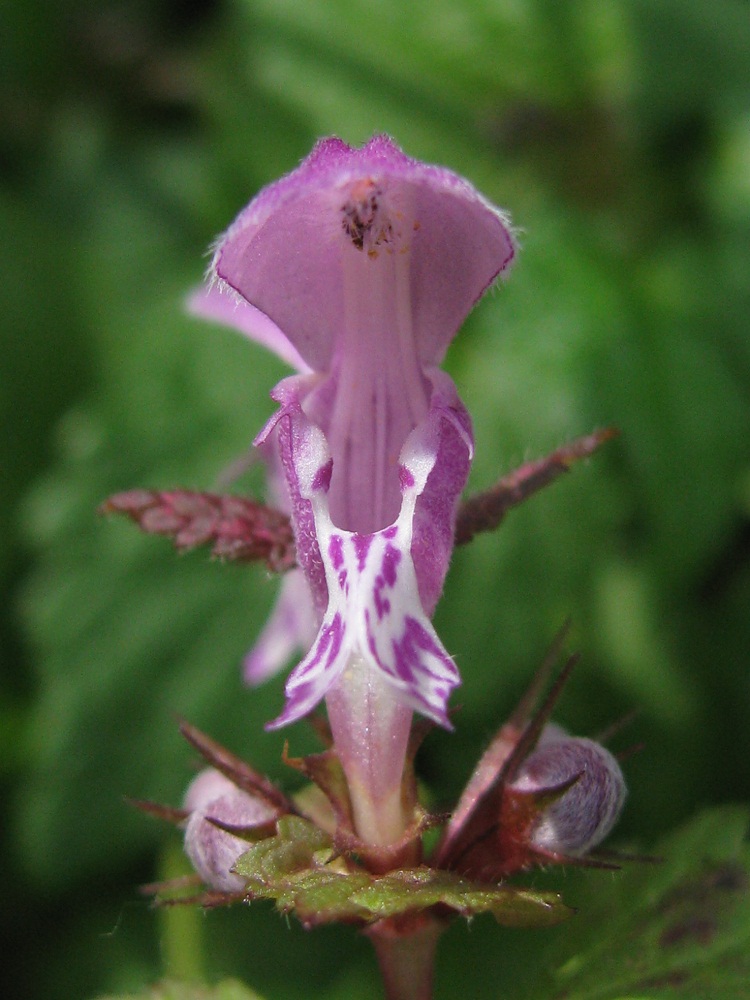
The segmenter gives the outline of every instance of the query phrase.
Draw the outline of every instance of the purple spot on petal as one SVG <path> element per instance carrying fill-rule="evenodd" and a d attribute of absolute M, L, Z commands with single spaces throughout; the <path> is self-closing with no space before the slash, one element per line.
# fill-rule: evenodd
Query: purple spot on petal
<path fill-rule="evenodd" d="M 399 480 L 402 493 L 403 492 L 411 488 L 415 485 L 415 481 L 413 475 L 405 465 L 399 465 Z"/>
<path fill-rule="evenodd" d="M 335 570 L 339 570 L 343 563 L 343 540 L 341 536 L 333 534 L 330 539 L 328 552 L 332 565 Z"/>
<path fill-rule="evenodd" d="M 333 464 L 333 460 L 331 459 L 318 469 L 314 477 L 312 484 L 312 490 L 319 491 L 328 492 L 330 485 Z"/>
<path fill-rule="evenodd" d="M 312 691 L 314 686 L 314 682 L 303 682 L 298 685 L 287 697 L 286 705 L 282 714 L 276 722 L 271 724 L 274 728 L 278 725 L 282 725 L 294 719 L 297 706 L 304 704 Z"/>
<path fill-rule="evenodd" d="M 347 570 L 342 570 L 338 575 L 338 580 L 339 586 L 342 591 L 346 591 L 347 577 Z"/>
<path fill-rule="evenodd" d="M 405 633 L 411 643 L 415 644 L 418 649 L 431 653 L 444 661 L 449 661 L 443 649 L 433 638 L 420 621 L 408 615 L 405 619 L 406 628 Z"/>
<path fill-rule="evenodd" d="M 352 538 L 358 562 L 358 569 L 361 573 L 365 566 L 367 555 L 373 539 L 373 535 L 363 534 L 354 534 Z"/>
<path fill-rule="evenodd" d="M 398 532 L 398 526 L 394 524 L 390 526 L 384 530 L 380 533 L 382 537 L 389 540 L 394 538 Z"/>

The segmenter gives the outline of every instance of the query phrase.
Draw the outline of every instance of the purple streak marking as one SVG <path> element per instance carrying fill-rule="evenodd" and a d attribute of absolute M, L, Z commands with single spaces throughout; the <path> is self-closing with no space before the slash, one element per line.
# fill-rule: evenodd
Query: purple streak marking
<path fill-rule="evenodd" d="M 383 556 L 382 565 L 382 577 L 385 583 L 391 588 L 395 585 L 397 578 L 397 568 L 402 558 L 402 553 L 395 545 L 387 545 Z M 378 580 L 382 579 L 379 575 Z"/>
<path fill-rule="evenodd" d="M 379 668 L 384 671 L 387 675 L 394 677 L 395 675 L 394 671 L 389 663 L 382 660 L 379 655 L 375 639 L 371 627 L 371 619 L 369 609 L 366 609 L 364 613 L 368 648 Z"/>
<path fill-rule="evenodd" d="M 382 575 L 378 575 L 375 581 L 373 592 L 373 597 L 379 621 L 382 621 L 383 617 L 391 611 L 391 605 L 389 600 L 383 597 L 383 591 L 385 584 L 384 579 Z"/>
<path fill-rule="evenodd" d="M 405 628 L 401 640 L 393 640 L 392 644 L 397 673 L 401 679 L 410 684 L 414 684 L 414 668 L 418 667 L 421 673 L 436 679 L 443 679 L 431 669 L 420 655 L 421 652 L 431 654 L 452 671 L 453 667 L 452 662 L 419 621 L 409 615 L 405 619 Z"/>
<path fill-rule="evenodd" d="M 329 667 L 335 659 L 340 649 L 344 630 L 341 615 L 337 612 L 330 624 L 322 628 L 309 658 L 300 665 L 299 674 L 295 677 L 296 671 L 291 675 L 288 688 L 295 689 L 297 678 L 302 681 L 324 660 L 323 668 L 324 672 Z"/>

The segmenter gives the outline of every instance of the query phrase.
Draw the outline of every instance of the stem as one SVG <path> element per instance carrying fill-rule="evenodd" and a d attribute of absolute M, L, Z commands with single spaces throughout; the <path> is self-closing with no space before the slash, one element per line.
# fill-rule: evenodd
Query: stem
<path fill-rule="evenodd" d="M 204 930 L 206 921 L 196 906 L 172 906 L 159 908 L 161 949 L 164 972 L 167 977 L 187 982 L 205 982 L 206 974 Z M 166 847 L 161 860 L 161 877 L 166 881 L 186 874 L 186 861 L 182 846 L 171 841 Z"/>
<path fill-rule="evenodd" d="M 384 985 L 386 1000 L 432 1000 L 433 979 L 436 945 L 444 926 L 433 918 L 423 915 L 408 917 L 399 921 L 395 918 L 378 922 L 368 933 L 375 948 Z"/>

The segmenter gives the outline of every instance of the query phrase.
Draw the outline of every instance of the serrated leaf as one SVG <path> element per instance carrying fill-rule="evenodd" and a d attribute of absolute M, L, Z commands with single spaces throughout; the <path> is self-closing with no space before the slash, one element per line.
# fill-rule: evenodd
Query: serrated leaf
<path fill-rule="evenodd" d="M 500 925 L 507 927 L 536 927 L 553 926 L 573 914 L 556 893 L 531 891 L 511 886 L 493 886 L 473 882 L 451 873 L 422 867 L 393 872 L 381 877 L 368 876 L 365 872 L 344 873 L 329 869 L 304 871 L 265 885 L 253 880 L 249 883 L 253 896 L 274 899 L 281 911 L 294 913 L 306 926 L 332 922 L 366 923 L 434 907 L 445 908 L 465 917 L 489 912 Z"/>
<path fill-rule="evenodd" d="M 572 913 L 556 893 L 536 892 L 512 886 L 477 883 L 453 873 L 424 866 L 391 872 L 383 876 L 372 876 L 360 869 L 349 870 L 329 866 L 331 840 L 311 823 L 296 817 L 284 817 L 278 824 L 279 834 L 253 846 L 237 860 L 234 871 L 247 879 L 248 890 L 254 898 L 273 899 L 281 912 L 293 912 L 307 926 L 333 922 L 365 923 L 433 907 L 442 907 L 467 917 L 490 912 L 502 926 L 549 926 L 560 922 Z"/>
<path fill-rule="evenodd" d="M 266 884 L 273 884 L 299 871 L 306 871 L 318 852 L 331 852 L 332 846 L 330 838 L 314 824 L 298 816 L 284 816 L 277 823 L 278 835 L 260 842 L 241 855 L 233 868 L 241 876 Z"/>
<path fill-rule="evenodd" d="M 449 872 L 424 867 L 396 872 L 372 880 L 371 884 L 353 895 L 352 902 L 365 907 L 372 918 L 393 916 L 415 909 L 422 909 L 434 906 L 445 906 L 466 917 L 482 913 L 491 913 L 499 924 L 508 927 L 537 927 L 554 925 L 571 916 L 573 911 L 563 903 L 561 897 L 555 893 L 533 891 L 514 886 L 504 885 L 497 886 L 474 882 Z"/>

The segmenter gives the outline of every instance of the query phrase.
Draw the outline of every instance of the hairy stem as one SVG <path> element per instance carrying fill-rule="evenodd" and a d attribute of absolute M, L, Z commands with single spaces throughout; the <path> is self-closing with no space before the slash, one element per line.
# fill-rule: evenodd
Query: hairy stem
<path fill-rule="evenodd" d="M 375 948 L 384 985 L 386 1000 L 431 1000 L 433 993 L 433 979 L 436 945 L 443 928 L 441 923 L 428 915 L 416 915 L 401 920 L 393 919 L 380 921 L 368 932 Z"/>

